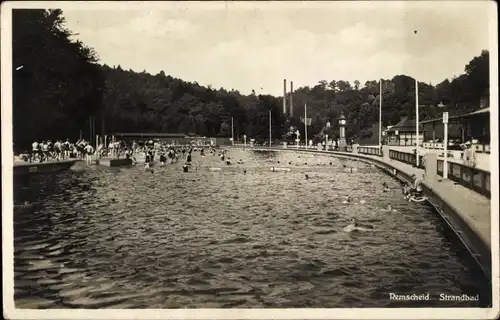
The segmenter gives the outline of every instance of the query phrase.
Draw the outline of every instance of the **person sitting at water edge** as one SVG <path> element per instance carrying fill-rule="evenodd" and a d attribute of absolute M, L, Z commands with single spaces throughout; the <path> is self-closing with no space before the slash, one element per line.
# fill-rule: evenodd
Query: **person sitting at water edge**
<path fill-rule="evenodd" d="M 414 173 L 411 178 L 412 178 L 412 181 L 413 185 L 409 188 L 408 193 L 409 196 L 414 197 L 421 197 L 423 192 L 421 184 L 422 184 L 422 179 L 418 178 Z"/>

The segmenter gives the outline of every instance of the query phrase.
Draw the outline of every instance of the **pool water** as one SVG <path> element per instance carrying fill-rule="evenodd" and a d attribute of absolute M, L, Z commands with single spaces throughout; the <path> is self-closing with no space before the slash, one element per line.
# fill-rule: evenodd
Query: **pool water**
<path fill-rule="evenodd" d="M 377 168 L 358 161 L 292 151 L 274 152 L 234 150 L 228 152 L 233 164 L 227 165 L 216 156 L 193 154 L 193 165 L 188 173 L 182 172 L 182 163 L 170 164 L 162 168 L 156 166 L 153 173 L 144 171 L 144 167 L 106 168 L 78 164 L 70 171 L 55 175 L 33 176 L 15 182 L 15 202 L 32 201 L 36 206 L 30 210 L 16 210 L 14 215 L 15 255 L 15 299 L 17 308 L 291 308 L 305 307 L 326 308 L 349 307 L 473 307 L 490 305 L 489 283 L 465 257 L 461 249 L 442 234 L 444 226 L 432 208 L 423 203 L 409 203 L 403 200 L 400 183 Z M 397 301 L 389 299 L 390 294 L 430 294 L 431 301 Z M 440 294 L 479 296 L 479 301 L 460 302 L 438 301 Z M 348 232 L 346 228 L 354 217 L 368 230 Z M 290 168 L 290 172 L 270 172 L 272 166 Z M 383 193 L 383 181 L 388 183 L 391 190 Z M 352 203 L 343 203 L 347 194 L 353 198 Z M 388 203 L 394 210 L 384 211 Z M 351 167 L 357 172 L 344 172 Z"/>

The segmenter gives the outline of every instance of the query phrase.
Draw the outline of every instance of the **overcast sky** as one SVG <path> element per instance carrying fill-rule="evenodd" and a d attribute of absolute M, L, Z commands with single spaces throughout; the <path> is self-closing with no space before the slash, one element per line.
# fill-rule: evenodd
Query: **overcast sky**
<path fill-rule="evenodd" d="M 496 10 L 494 2 L 473 1 L 433 2 L 373 2 L 318 2 L 198 3 L 194 2 L 157 4 L 148 7 L 144 6 L 128 7 L 123 3 L 120 10 L 87 7 L 63 9 L 68 28 L 78 34 L 77 38 L 95 49 L 103 63 L 137 71 L 145 71 L 155 74 L 162 70 L 172 76 L 217 88 L 235 89 L 248 94 L 253 88 L 258 92 L 281 95 L 283 91 L 283 79 L 294 80 L 294 86 L 314 85 L 320 80 L 360 80 L 362 84 L 367 80 L 392 77 L 399 74 L 405 74 L 435 84 L 445 79 L 463 73 L 465 64 L 480 52 L 495 45 L 489 43 L 489 11 Z"/>

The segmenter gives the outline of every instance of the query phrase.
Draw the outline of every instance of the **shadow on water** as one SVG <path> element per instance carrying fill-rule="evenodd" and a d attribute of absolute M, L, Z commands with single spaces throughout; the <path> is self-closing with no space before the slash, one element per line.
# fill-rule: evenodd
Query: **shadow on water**
<path fill-rule="evenodd" d="M 413 306 L 458 307 L 484 306 L 491 303 L 490 289 L 465 256 L 442 232 L 443 224 L 429 208 L 422 204 L 408 203 L 402 199 L 400 185 L 378 169 L 361 162 L 340 161 L 333 157 L 302 154 L 231 150 L 228 155 L 233 159 L 244 159 L 243 164 L 227 165 L 216 156 L 193 156 L 195 170 L 184 174 L 179 163 L 156 169 L 154 173 L 146 173 L 141 166 L 113 170 L 95 167 L 48 176 L 35 176 L 15 183 L 15 200 L 35 202 L 35 207 L 31 212 L 15 211 L 15 301 L 18 308 L 138 308 L 355 307 L 409 307 Z M 435 297 L 441 294 L 480 294 L 481 300 L 461 303 L 435 300 L 416 303 L 389 300 L 390 292 L 398 294 L 429 293 Z M 352 217 L 373 230 L 349 232 L 345 229 Z M 357 173 L 337 171 L 346 164 L 364 169 Z M 271 166 L 291 167 L 290 172 L 269 172 Z M 382 192 L 381 181 L 387 181 L 392 191 Z M 348 194 L 354 200 L 350 203 L 342 203 Z M 395 211 L 382 210 L 390 202 Z M 310 175 L 309 181 L 304 178 L 305 171 Z M 208 168 L 222 168 L 214 173 Z"/>

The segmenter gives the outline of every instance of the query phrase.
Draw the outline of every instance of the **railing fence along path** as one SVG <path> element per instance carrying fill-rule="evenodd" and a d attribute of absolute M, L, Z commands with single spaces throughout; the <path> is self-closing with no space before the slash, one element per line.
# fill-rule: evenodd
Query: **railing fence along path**
<path fill-rule="evenodd" d="M 448 178 L 451 180 L 488 198 L 491 198 L 491 191 L 490 172 L 485 171 L 477 168 L 470 167 L 453 162 L 448 162 Z M 439 176 L 443 177 L 443 173 L 444 161 L 441 159 L 437 159 L 437 172 Z"/>
<path fill-rule="evenodd" d="M 407 153 L 399 151 L 393 150 L 389 150 L 389 158 L 395 160 L 414 166 L 416 166 L 416 154 L 412 153 Z M 425 165 L 424 156 L 419 155 L 419 164 L 418 168 L 425 169 Z"/>

